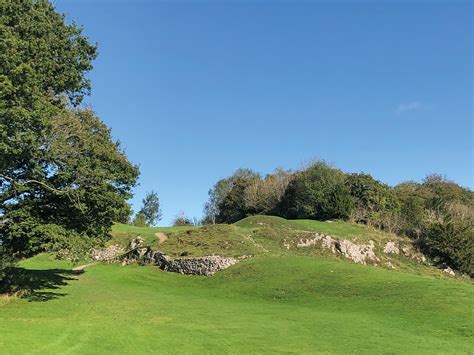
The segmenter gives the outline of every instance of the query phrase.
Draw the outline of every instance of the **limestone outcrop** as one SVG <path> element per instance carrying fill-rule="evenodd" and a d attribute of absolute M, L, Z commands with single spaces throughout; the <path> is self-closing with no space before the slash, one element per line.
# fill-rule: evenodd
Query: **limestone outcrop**
<path fill-rule="evenodd" d="M 371 240 L 369 240 L 368 244 L 357 244 L 349 240 L 339 240 L 331 236 L 316 233 L 310 238 L 300 239 L 297 244 L 297 248 L 321 245 L 322 248 L 331 250 L 334 253 L 339 253 L 355 262 L 355 263 L 366 264 L 369 262 L 376 262 L 380 261 L 374 251 L 375 243 Z"/>
<path fill-rule="evenodd" d="M 400 252 L 399 248 L 395 242 L 391 241 L 390 241 L 384 246 L 384 250 L 383 250 L 385 254 L 397 254 L 397 256 Z"/>

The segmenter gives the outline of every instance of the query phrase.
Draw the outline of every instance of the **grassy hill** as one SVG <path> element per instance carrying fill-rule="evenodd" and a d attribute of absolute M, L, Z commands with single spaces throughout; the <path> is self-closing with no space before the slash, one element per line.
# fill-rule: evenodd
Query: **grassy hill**
<path fill-rule="evenodd" d="M 288 220 L 279 217 L 269 216 L 252 216 L 244 219 L 232 225 L 215 225 L 196 227 L 192 226 L 172 227 L 138 227 L 122 224 L 116 224 L 113 229 L 111 244 L 118 244 L 127 245 L 135 236 L 140 236 L 145 240 L 146 244 L 173 257 L 178 257 L 184 252 L 191 257 L 214 255 L 241 257 L 241 256 L 276 255 L 309 255 L 330 258 L 343 258 L 328 251 L 317 247 L 305 248 L 298 248 L 297 244 L 301 239 L 310 238 L 319 233 L 354 242 L 360 244 L 364 244 L 371 240 L 375 241 L 375 251 L 381 259 L 380 266 L 384 267 L 388 260 L 394 267 L 412 272 L 445 276 L 438 270 L 400 255 L 387 255 L 383 253 L 383 248 L 388 241 L 395 241 L 401 245 L 411 245 L 409 238 L 404 238 L 359 224 L 340 221 Z M 165 243 L 160 244 L 155 232 L 164 232 L 168 238 Z"/>
<path fill-rule="evenodd" d="M 363 242 L 371 238 L 381 244 L 386 240 L 393 240 L 394 236 L 371 230 L 365 227 L 341 222 L 289 221 L 272 217 L 251 217 L 229 226 L 136 229 L 130 226 L 115 225 L 113 242 L 125 243 L 139 233 L 151 244 L 173 256 L 187 250 L 192 255 L 254 255 L 211 277 L 200 277 L 164 272 L 153 266 L 98 264 L 88 267 L 84 273 L 75 275 L 69 262 L 55 260 L 44 254 L 22 262 L 25 279 L 33 288 L 27 297 L 0 301 L 0 347 L 2 353 L 77 353 L 86 354 L 109 353 L 267 353 L 271 352 L 302 353 L 326 352 L 337 353 L 357 352 L 372 353 L 467 353 L 471 351 L 474 337 L 474 290 L 472 285 L 464 280 L 447 277 L 433 270 L 399 258 L 400 267 L 395 270 L 355 264 L 315 249 L 285 248 L 283 244 L 316 232 Z M 169 239 L 158 246 L 156 231 L 165 232 Z"/>

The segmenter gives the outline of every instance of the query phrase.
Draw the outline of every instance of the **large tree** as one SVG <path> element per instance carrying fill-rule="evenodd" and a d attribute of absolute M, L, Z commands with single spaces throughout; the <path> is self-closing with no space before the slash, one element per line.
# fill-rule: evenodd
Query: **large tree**
<path fill-rule="evenodd" d="M 86 76 L 96 55 L 96 47 L 90 43 L 75 24 L 67 24 L 63 15 L 59 14 L 49 2 L 44 0 L 0 0 L 0 244 L 10 255 L 23 256 L 42 250 L 56 239 L 65 239 L 73 235 L 87 238 L 107 236 L 113 220 L 122 213 L 138 176 L 138 168 L 128 161 L 118 142 L 113 141 L 110 131 L 91 110 L 78 107 L 82 100 L 90 90 L 90 84 Z"/>

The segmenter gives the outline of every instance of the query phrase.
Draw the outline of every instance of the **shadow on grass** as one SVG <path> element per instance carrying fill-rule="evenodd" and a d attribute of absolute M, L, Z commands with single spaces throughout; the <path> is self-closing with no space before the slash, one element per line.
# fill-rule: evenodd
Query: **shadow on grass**
<path fill-rule="evenodd" d="M 84 272 L 62 269 L 33 270 L 15 267 L 11 267 L 6 270 L 6 278 L 0 282 L 0 294 L 16 294 L 22 298 L 26 299 L 31 302 L 43 302 L 67 295 L 66 293 L 59 293 L 51 290 L 57 290 L 68 284 L 68 281 L 76 280 L 74 276 Z"/>

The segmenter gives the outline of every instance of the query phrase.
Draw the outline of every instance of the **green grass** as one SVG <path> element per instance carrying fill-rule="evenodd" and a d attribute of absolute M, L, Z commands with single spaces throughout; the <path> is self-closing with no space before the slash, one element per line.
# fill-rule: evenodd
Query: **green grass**
<path fill-rule="evenodd" d="M 110 243 L 126 244 L 139 235 L 149 244 L 168 254 L 176 256 L 186 251 L 190 256 L 201 256 L 215 254 L 227 256 L 256 255 L 267 250 L 275 252 L 280 249 L 283 239 L 300 238 L 316 232 L 364 243 L 372 239 L 384 244 L 389 240 L 402 239 L 391 234 L 381 232 L 365 226 L 341 221 L 333 221 L 325 222 L 310 220 L 287 220 L 279 217 L 269 216 L 253 216 L 244 219 L 232 225 L 215 225 L 199 227 L 188 226 L 180 227 L 138 227 L 122 224 L 115 224 L 112 233 L 113 238 Z M 169 239 L 158 247 L 158 239 L 154 234 L 159 231 L 164 232 Z"/>
<path fill-rule="evenodd" d="M 146 242 L 150 244 L 158 239 L 155 235 L 156 232 L 161 232 L 168 233 L 180 231 L 191 230 L 197 227 L 191 226 L 163 227 L 137 227 L 126 224 L 116 223 L 112 229 L 112 233 L 113 239 L 109 242 L 112 243 L 127 245 L 132 239 L 140 235 Z"/>
<path fill-rule="evenodd" d="M 371 353 L 466 353 L 472 352 L 474 293 L 472 285 L 456 280 L 441 279 L 353 264 L 349 262 L 291 255 L 278 257 L 266 254 L 242 262 L 211 277 L 196 277 L 163 272 L 152 266 L 93 265 L 80 276 L 71 276 L 67 263 L 50 260 L 45 254 L 26 261 L 22 265 L 31 270 L 52 270 L 51 279 L 65 274 L 56 289 L 40 289 L 42 302 L 30 297 L 13 301 L 0 307 L 0 352 L 7 354 L 47 353 L 52 354 L 75 353 L 87 354 L 110 353 L 268 353 L 272 352 L 301 353 L 327 352 L 336 353 L 358 352 Z"/>
<path fill-rule="evenodd" d="M 0 297 L 0 353 L 11 354 L 45 353 L 52 354 L 75 353 L 81 354 L 170 353 L 348 353 L 470 353 L 474 339 L 474 291 L 472 283 L 462 278 L 450 278 L 438 270 L 400 257 L 391 260 L 398 270 L 354 264 L 317 248 L 284 248 L 284 243 L 312 235 L 316 232 L 361 242 L 372 238 L 381 247 L 388 240 L 407 241 L 393 235 L 376 231 L 367 227 L 338 221 L 322 222 L 305 220 L 291 221 L 275 217 L 257 216 L 247 218 L 235 224 L 198 227 L 141 228 L 118 224 L 114 226 L 112 243 L 125 244 L 140 234 L 148 244 L 174 257 L 185 251 L 191 256 L 213 255 L 233 256 L 250 255 L 254 256 L 210 277 L 189 276 L 164 272 L 153 266 L 98 264 L 88 267 L 83 274 L 74 273 L 70 262 L 55 260 L 46 253 L 24 261 L 16 271 L 21 276 L 22 288 L 31 291 L 22 298 Z M 158 230 L 167 234 L 168 239 L 160 245 L 155 234 Z"/>
<path fill-rule="evenodd" d="M 397 238 L 396 236 L 386 233 L 377 230 L 363 225 L 342 221 L 326 221 L 304 220 L 287 220 L 283 218 L 271 216 L 252 216 L 239 221 L 234 225 L 244 228 L 271 228 L 284 231 L 296 231 L 315 232 L 352 240 L 357 240 L 361 242 L 367 242 L 369 239 L 386 240 Z"/>

